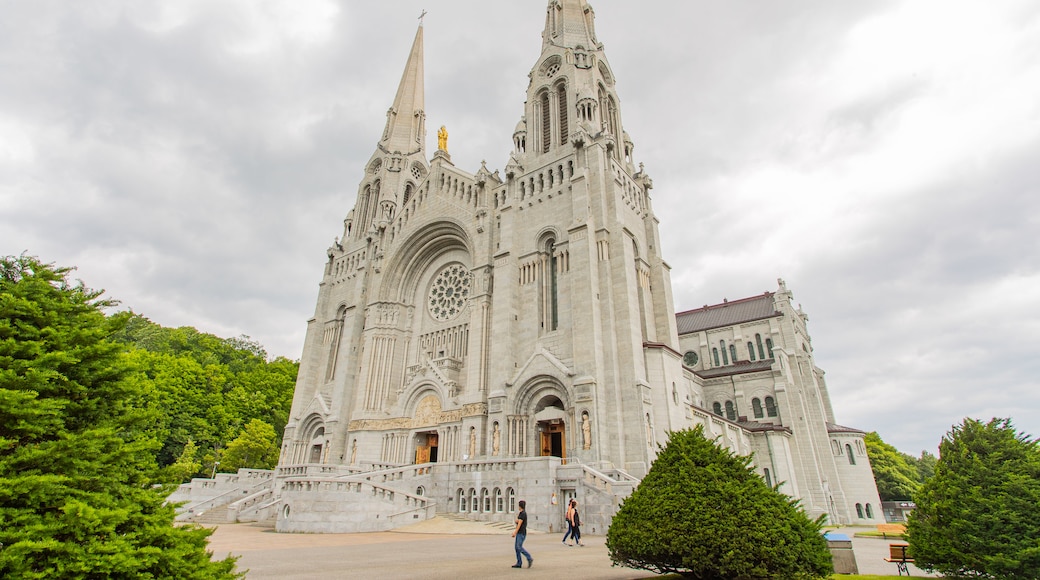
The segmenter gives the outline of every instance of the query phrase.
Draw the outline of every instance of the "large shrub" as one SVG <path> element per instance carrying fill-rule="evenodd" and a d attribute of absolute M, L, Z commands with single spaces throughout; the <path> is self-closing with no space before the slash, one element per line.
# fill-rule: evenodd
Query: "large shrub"
<path fill-rule="evenodd" d="M 832 571 L 831 557 L 821 532 L 822 518 L 811 521 L 794 501 L 765 483 L 750 467 L 750 458 L 737 456 L 706 439 L 701 426 L 673 433 L 646 476 L 630 497 L 626 499 L 612 522 L 607 535 L 607 547 L 614 564 L 662 573 L 678 573 L 686 577 L 700 579 L 771 579 L 826 578 Z"/>
<path fill-rule="evenodd" d="M 987 423 L 966 418 L 961 425 L 953 427 L 940 444 L 940 456 L 933 476 L 925 482 L 915 498 L 917 506 L 908 520 L 909 545 L 918 567 L 937 571 L 949 578 L 1040 579 L 1040 451 L 1037 441 L 1015 431 L 1010 419 L 993 419 Z"/>

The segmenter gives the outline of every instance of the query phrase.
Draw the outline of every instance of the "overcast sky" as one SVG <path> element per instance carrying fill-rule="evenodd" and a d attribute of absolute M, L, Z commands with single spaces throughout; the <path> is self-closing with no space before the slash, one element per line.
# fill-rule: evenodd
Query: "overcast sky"
<path fill-rule="evenodd" d="M 965 417 L 1010 416 L 1023 431 L 1040 436 L 1040 6 L 1033 0 L 784 1 L 594 0 L 598 35 L 617 78 L 623 123 L 655 184 L 652 197 L 672 275 L 677 311 L 775 290 L 781 276 L 809 315 L 817 365 L 825 370 L 838 423 L 870 431 L 906 452 L 935 451 L 942 434 Z M 524 102 L 527 77 L 540 52 L 545 1 L 397 0 L 386 2 L 315 0 L 0 0 L 0 254 L 30 253 L 50 262 L 79 268 L 75 276 L 163 326 L 190 326 L 225 337 L 249 335 L 273 354 L 298 359 L 329 247 L 351 208 L 364 165 L 380 137 L 422 9 L 430 11 L 424 23 L 427 127 L 448 126 L 452 159 L 461 169 L 504 168 Z M 429 130 L 428 151 L 436 149 L 436 131 Z"/>

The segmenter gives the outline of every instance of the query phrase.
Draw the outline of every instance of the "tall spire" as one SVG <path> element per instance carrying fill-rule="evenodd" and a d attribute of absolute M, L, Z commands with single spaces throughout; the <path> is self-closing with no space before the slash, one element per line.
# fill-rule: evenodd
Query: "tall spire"
<path fill-rule="evenodd" d="M 543 34 L 543 51 L 549 44 L 569 48 L 574 48 L 580 46 L 586 49 L 594 49 L 598 44 L 595 33 L 594 22 L 594 12 L 586 0 L 550 0 L 547 11 L 545 27 Z"/>
<path fill-rule="evenodd" d="M 388 152 L 400 152 L 405 154 L 420 153 L 425 157 L 424 67 L 423 44 L 423 27 L 421 23 L 417 30 L 410 54 L 392 106 L 387 114 L 388 118 L 380 146 Z"/>

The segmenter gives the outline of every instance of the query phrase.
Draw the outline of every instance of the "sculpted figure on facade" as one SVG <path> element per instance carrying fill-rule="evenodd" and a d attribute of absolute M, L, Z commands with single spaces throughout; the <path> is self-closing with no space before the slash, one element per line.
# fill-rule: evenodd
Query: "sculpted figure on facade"
<path fill-rule="evenodd" d="M 441 126 L 437 133 L 438 141 L 438 150 L 442 151 L 447 152 L 448 133 L 445 126 Z"/>
<path fill-rule="evenodd" d="M 592 444 L 591 429 L 591 424 L 588 412 L 582 412 L 582 422 L 581 426 L 583 438 L 583 449 L 586 450 L 590 449 Z"/>

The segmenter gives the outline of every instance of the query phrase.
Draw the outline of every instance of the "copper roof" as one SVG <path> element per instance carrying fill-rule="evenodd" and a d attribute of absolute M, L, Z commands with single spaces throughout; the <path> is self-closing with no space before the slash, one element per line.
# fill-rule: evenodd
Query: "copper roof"
<path fill-rule="evenodd" d="M 782 315 L 774 309 L 773 292 L 766 292 L 761 295 L 733 301 L 725 301 L 721 304 L 707 305 L 701 308 L 678 313 L 676 316 L 679 336 L 686 334 Z"/>
<path fill-rule="evenodd" d="M 770 370 L 774 359 L 768 359 L 753 362 L 739 361 L 737 364 L 696 371 L 694 371 L 697 376 L 704 379 L 735 375 Z"/>
<path fill-rule="evenodd" d="M 827 422 L 827 428 L 829 433 L 844 433 L 867 434 L 864 431 L 857 429 L 843 426 Z"/>

